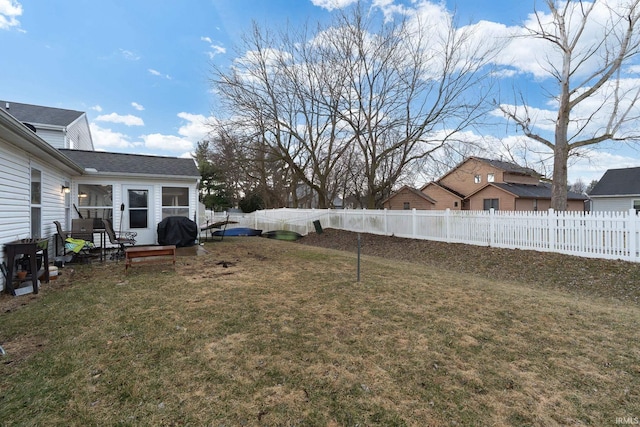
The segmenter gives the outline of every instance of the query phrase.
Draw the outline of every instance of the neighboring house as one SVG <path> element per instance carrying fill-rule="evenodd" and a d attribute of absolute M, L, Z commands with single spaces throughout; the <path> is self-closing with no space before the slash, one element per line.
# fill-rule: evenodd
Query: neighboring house
<path fill-rule="evenodd" d="M 115 229 L 136 231 L 138 244 L 155 244 L 157 240 L 157 224 L 167 216 L 185 216 L 193 220 L 200 216 L 197 189 L 201 177 L 193 159 L 111 153 L 94 151 L 87 122 L 84 113 L 34 106 L 21 110 L 15 106 L 28 104 L 9 103 L 8 111 L 3 100 L 0 110 L 0 261 L 4 260 L 4 244 L 19 239 L 31 237 L 50 239 L 49 251 L 53 254 L 55 230 L 54 221 L 60 221 L 65 229 L 71 229 L 71 219 L 80 217 L 112 219 Z M 56 142 L 67 147 L 88 147 L 87 151 L 53 147 Z M 42 117 L 19 115 L 19 111 L 28 112 L 41 111 Z M 0 275 L 0 288 L 4 287 L 4 278 Z"/>
<path fill-rule="evenodd" d="M 66 149 L 94 150 L 88 120 L 85 112 L 20 103 L 9 101 L 0 101 L 0 108 L 4 110 L 36 132 L 38 136 L 55 148 Z"/>
<path fill-rule="evenodd" d="M 593 211 L 627 211 L 633 207 L 638 213 L 640 210 L 640 167 L 633 168 L 613 169 L 608 169 L 589 194 L 591 201 L 591 206 Z"/>
<path fill-rule="evenodd" d="M 399 209 L 408 210 L 412 209 L 431 210 L 436 203 L 436 201 L 422 192 L 414 188 L 405 185 L 400 189 L 382 202 L 383 207 L 389 209 Z"/>
<path fill-rule="evenodd" d="M 542 182 L 537 185 L 518 184 L 506 183 L 489 183 L 476 192 L 467 196 L 470 210 L 486 210 L 493 208 L 497 210 L 516 211 L 541 211 L 548 210 L 551 205 L 551 184 Z M 585 210 L 585 206 L 586 196 L 572 192 L 568 192 L 567 199 L 567 211 L 581 211 Z"/>
<path fill-rule="evenodd" d="M 453 168 L 438 180 L 427 184 L 419 190 L 435 202 L 429 209 L 441 210 L 445 209 L 460 210 L 488 210 L 492 208 L 499 210 L 518 211 L 527 211 L 546 210 L 550 207 L 551 193 L 551 187 L 548 183 L 540 182 L 540 174 L 529 168 L 525 168 L 513 163 L 471 156 Z M 577 211 L 583 211 L 585 207 L 586 196 L 569 191 L 568 198 L 568 210 Z M 401 209 L 396 206 L 387 205 L 391 209 Z"/>
<path fill-rule="evenodd" d="M 420 191 L 436 202 L 431 209 L 436 210 L 444 210 L 448 209 L 455 210 L 461 210 L 465 199 L 464 195 L 444 186 L 438 182 L 431 182 L 422 187 Z"/>

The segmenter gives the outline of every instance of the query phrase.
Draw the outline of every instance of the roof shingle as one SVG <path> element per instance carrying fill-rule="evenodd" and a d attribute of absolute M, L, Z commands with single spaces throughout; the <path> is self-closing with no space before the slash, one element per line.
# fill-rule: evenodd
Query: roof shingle
<path fill-rule="evenodd" d="M 20 103 L 2 100 L 0 100 L 0 107 L 7 112 L 20 121 L 33 124 L 45 124 L 64 127 L 69 125 L 85 113 L 84 112 L 57 108 Z"/>
<path fill-rule="evenodd" d="M 68 149 L 61 149 L 60 152 L 81 166 L 86 169 L 94 169 L 99 173 L 125 174 L 129 175 L 134 174 L 183 177 L 199 177 L 200 173 L 193 159 L 132 154 L 95 151 L 72 150 Z"/>
<path fill-rule="evenodd" d="M 608 169 L 589 194 L 591 196 L 612 196 L 635 195 L 640 195 L 640 167 L 633 168 Z"/>

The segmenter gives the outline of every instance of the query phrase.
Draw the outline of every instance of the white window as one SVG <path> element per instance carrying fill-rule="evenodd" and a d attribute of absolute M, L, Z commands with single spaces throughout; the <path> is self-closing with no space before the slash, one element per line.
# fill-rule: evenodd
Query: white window
<path fill-rule="evenodd" d="M 31 169 L 31 187 L 30 202 L 31 208 L 31 238 L 37 238 L 41 237 L 41 226 L 42 218 L 41 211 L 42 189 L 42 174 L 40 170 L 35 169 Z"/>
<path fill-rule="evenodd" d="M 494 173 L 488 173 L 487 176 L 487 182 L 493 182 L 495 181 L 495 177 Z"/>
<path fill-rule="evenodd" d="M 636 213 L 640 212 L 640 200 L 633 200 L 633 207 L 636 211 Z"/>
<path fill-rule="evenodd" d="M 182 216 L 189 217 L 189 189 L 186 187 L 162 187 L 162 218 L 173 216 Z"/>
<path fill-rule="evenodd" d="M 494 210 L 498 210 L 499 208 L 499 199 L 483 199 L 483 209 L 485 210 L 489 210 L 493 208 Z"/>
<path fill-rule="evenodd" d="M 111 185 L 78 184 L 78 211 L 81 216 L 86 219 L 90 218 L 95 219 L 94 228 L 103 228 L 101 220 L 106 219 L 113 220 L 113 189 Z"/>
<path fill-rule="evenodd" d="M 476 184 L 481 183 L 481 175 L 475 175 L 474 180 L 474 181 Z"/>

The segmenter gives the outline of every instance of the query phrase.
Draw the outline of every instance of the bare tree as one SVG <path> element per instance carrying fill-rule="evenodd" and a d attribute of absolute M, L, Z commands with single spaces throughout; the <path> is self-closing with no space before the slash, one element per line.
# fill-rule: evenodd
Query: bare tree
<path fill-rule="evenodd" d="M 640 46 L 640 35 L 638 24 L 640 17 L 640 0 L 596 0 L 592 2 L 545 0 L 549 13 L 535 12 L 536 23 L 527 29 L 527 37 L 542 41 L 553 49 L 541 65 L 556 85 L 553 89 L 545 87 L 543 92 L 548 93 L 557 110 L 552 138 L 545 136 L 543 127 L 536 120 L 535 109 L 520 95 L 520 105 L 500 105 L 501 110 L 530 139 L 544 145 L 553 152 L 553 170 L 551 207 L 557 210 L 567 210 L 567 165 L 569 157 L 582 148 L 599 144 L 605 141 L 637 141 L 640 135 L 637 130 L 639 87 L 636 81 L 627 78 L 625 69 L 636 62 Z"/>
<path fill-rule="evenodd" d="M 344 79 L 331 68 L 331 59 L 325 57 L 324 47 L 309 42 L 310 36 L 305 32 L 282 32 L 276 37 L 254 25 L 253 32 L 245 38 L 245 55 L 241 60 L 237 60 L 231 72 L 215 69 L 213 81 L 227 108 L 235 113 L 234 125 L 261 140 L 263 150 L 272 158 L 281 159 L 292 171 L 294 180 L 302 183 L 315 192 L 320 207 L 329 207 L 332 196 L 337 190 L 330 178 L 344 152 L 349 149 L 350 135 L 344 133 L 345 125 L 337 121 L 336 110 Z"/>
<path fill-rule="evenodd" d="M 359 5 L 338 15 L 331 26 L 314 30 L 288 31 L 275 34 L 256 27 L 245 38 L 242 55 L 230 70 L 214 68 L 212 83 L 227 110 L 232 112 L 235 126 L 261 140 L 264 149 L 287 164 L 292 172 L 291 177 L 314 191 L 320 207 L 330 206 L 334 197 L 349 188 L 366 198 L 366 206 L 373 208 L 390 192 L 394 184 L 408 175 L 412 166 L 455 139 L 456 135 L 483 115 L 484 97 L 488 90 L 486 65 L 494 52 L 486 41 L 472 46 L 472 28 L 456 29 L 452 16 L 437 24 L 440 30 L 434 31 L 434 21 L 425 26 L 417 17 L 396 22 L 378 22 Z"/>
<path fill-rule="evenodd" d="M 582 181 L 582 179 L 578 178 L 575 182 L 568 187 L 568 190 L 576 193 L 581 194 L 585 193 L 587 188 L 587 184 Z"/>
<path fill-rule="evenodd" d="M 490 86 L 487 65 L 495 53 L 495 45 L 486 41 L 482 44 L 473 44 L 474 27 L 456 28 L 454 17 L 448 14 L 438 22 L 423 22 L 424 17 L 416 16 L 396 22 L 389 22 L 376 31 L 371 28 L 377 23 L 359 8 L 354 8 L 351 12 L 340 15 L 334 30 L 324 38 L 340 56 L 339 62 L 348 76 L 348 90 L 343 94 L 341 107 L 338 111 L 342 120 L 348 123 L 353 133 L 363 167 L 362 174 L 366 180 L 365 194 L 368 208 L 378 207 L 380 201 L 389 195 L 393 186 L 413 172 L 412 166 L 421 165 L 436 152 L 456 140 L 456 135 L 478 121 L 486 113 L 484 100 Z"/>

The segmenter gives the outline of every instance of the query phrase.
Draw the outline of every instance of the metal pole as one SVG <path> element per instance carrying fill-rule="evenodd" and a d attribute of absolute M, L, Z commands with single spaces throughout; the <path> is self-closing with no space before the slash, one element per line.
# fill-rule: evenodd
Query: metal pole
<path fill-rule="evenodd" d="M 360 269 L 361 241 L 361 236 L 359 232 L 357 235 L 357 282 L 360 282 Z"/>

